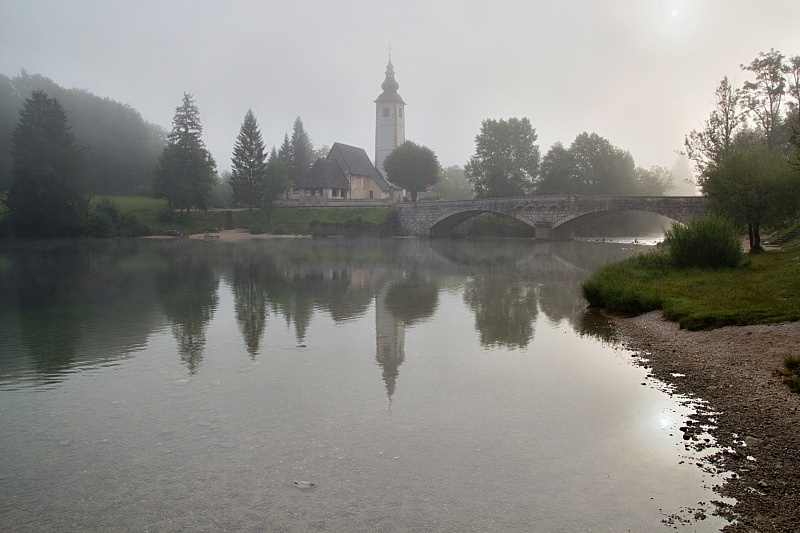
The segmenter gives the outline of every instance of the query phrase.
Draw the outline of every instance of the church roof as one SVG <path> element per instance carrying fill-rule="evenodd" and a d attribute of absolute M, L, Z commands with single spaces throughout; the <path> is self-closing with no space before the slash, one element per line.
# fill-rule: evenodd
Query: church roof
<path fill-rule="evenodd" d="M 327 188 L 336 189 L 350 189 L 350 185 L 348 180 L 342 169 L 336 160 L 330 159 L 319 158 L 305 174 L 299 179 L 295 185 L 295 189 L 323 189 Z"/>
<path fill-rule="evenodd" d="M 367 155 L 364 149 L 336 142 L 331 149 L 327 159 L 336 161 L 346 175 L 350 175 L 367 176 L 371 177 L 382 190 L 388 191 L 394 188 L 374 165 Z"/>

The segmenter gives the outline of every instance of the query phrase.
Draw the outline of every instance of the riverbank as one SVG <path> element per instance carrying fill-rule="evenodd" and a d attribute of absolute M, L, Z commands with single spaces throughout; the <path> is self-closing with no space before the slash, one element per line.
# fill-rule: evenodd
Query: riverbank
<path fill-rule="evenodd" d="M 252 239 L 256 239 L 309 238 L 305 235 L 278 235 L 266 233 L 253 234 L 246 230 L 242 229 L 233 229 L 229 230 L 223 230 L 212 232 L 192 234 L 187 237 L 193 240 L 219 240 L 225 242 L 239 242 Z"/>
<path fill-rule="evenodd" d="M 689 331 L 679 328 L 677 323 L 665 321 L 660 310 L 630 318 L 612 317 L 620 339 L 626 347 L 639 353 L 639 363 L 650 369 L 652 376 L 669 385 L 670 392 L 702 400 L 706 404 L 695 420 L 686 421 L 684 438 L 692 445 L 703 446 L 693 438 L 697 427 L 712 419 L 713 423 L 708 430 L 722 451 L 711 457 L 712 468 L 735 474 L 718 490 L 722 496 L 735 498 L 737 502 L 733 507 L 722 506 L 719 513 L 737 521 L 724 529 L 733 532 L 796 532 L 800 526 L 800 396 L 792 393 L 772 371 L 782 367 L 785 356 L 797 355 L 800 344 L 800 321 L 771 325 L 731 326 L 709 331 Z"/>

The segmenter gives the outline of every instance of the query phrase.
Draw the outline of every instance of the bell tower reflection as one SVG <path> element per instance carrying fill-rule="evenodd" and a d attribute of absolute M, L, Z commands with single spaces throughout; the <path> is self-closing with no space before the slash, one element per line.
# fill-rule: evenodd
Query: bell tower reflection
<path fill-rule="evenodd" d="M 393 315 L 387 304 L 387 296 L 389 292 L 390 284 L 384 284 L 380 291 L 376 294 L 375 308 L 376 322 L 376 359 L 378 364 L 382 369 L 382 378 L 385 384 L 387 395 L 391 401 L 396 388 L 396 381 L 399 374 L 399 366 L 404 362 L 404 344 L 405 326 L 404 322 Z"/>
<path fill-rule="evenodd" d="M 431 272 L 414 271 L 403 273 L 402 277 L 387 284 L 378 291 L 376 297 L 376 360 L 383 370 L 383 378 L 390 401 L 396 389 L 396 383 L 399 372 L 399 366 L 404 362 L 404 349 L 405 329 L 417 323 L 424 321 L 433 315 L 438 305 L 438 291 Z"/>

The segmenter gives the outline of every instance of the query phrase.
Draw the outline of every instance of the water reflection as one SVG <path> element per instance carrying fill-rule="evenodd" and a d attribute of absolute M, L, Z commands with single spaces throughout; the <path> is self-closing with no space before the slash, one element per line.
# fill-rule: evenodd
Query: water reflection
<path fill-rule="evenodd" d="M 202 363 L 206 340 L 205 330 L 212 318 L 218 302 L 217 290 L 219 281 L 212 268 L 211 258 L 203 254 L 197 254 L 187 247 L 176 247 L 175 251 L 167 257 L 166 264 L 154 274 L 157 298 L 161 309 L 168 321 L 178 345 L 178 353 L 192 375 L 196 373 Z"/>
<path fill-rule="evenodd" d="M 243 338 L 248 353 L 253 360 L 258 355 L 265 330 L 269 307 L 269 299 L 267 287 L 267 280 L 276 275 L 269 270 L 274 271 L 274 265 L 270 262 L 260 262 L 250 255 L 245 257 L 235 257 L 233 263 L 233 281 L 232 286 L 234 297 L 234 304 L 235 318 Z"/>
<path fill-rule="evenodd" d="M 0 492 L 0 514 L 8 530 L 180 529 L 375 531 L 461 529 L 517 531 L 655 530 L 662 512 L 711 498 L 677 431 L 687 409 L 657 389 L 640 385 L 646 373 L 604 342 L 611 334 L 601 316 L 586 313 L 577 283 L 599 265 L 629 253 L 612 244 L 570 243 L 272 239 L 242 243 L 132 240 L 55 243 L 0 243 L 0 410 L 3 483 Z M 315 482 L 314 490 L 300 491 L 292 480 Z"/>
<path fill-rule="evenodd" d="M 313 317 L 319 313 L 339 324 L 374 312 L 376 357 L 389 398 L 394 394 L 404 354 L 406 332 L 436 314 L 441 291 L 458 288 L 474 317 L 474 326 L 483 347 L 526 348 L 535 337 L 534 325 L 540 312 L 555 323 L 565 321 L 582 335 L 608 335 L 608 328 L 587 314 L 578 290 L 579 282 L 600 265 L 630 253 L 615 245 L 591 243 L 536 243 L 528 241 L 487 242 L 436 240 L 329 240 L 277 239 L 236 243 L 132 240 L 122 241 L 67 241 L 43 243 L 3 243 L 0 252 L 2 306 L 0 310 L 0 377 L 6 385 L 37 377 L 50 384 L 77 370 L 128 356 L 145 343 L 148 336 L 166 327 L 173 333 L 178 356 L 190 374 L 200 373 L 206 348 L 208 327 L 220 305 L 220 282 L 230 287 L 233 297 L 233 314 L 248 356 L 255 361 L 261 354 L 269 320 L 281 320 L 294 330 L 297 344 L 303 344 Z"/>
<path fill-rule="evenodd" d="M 125 357 L 145 344 L 147 336 L 154 326 L 150 312 L 144 307 L 152 307 L 152 302 L 140 296 L 152 291 L 152 272 L 128 266 L 128 261 L 136 261 L 140 251 L 134 242 L 80 243 L 69 241 L 42 241 L 31 243 L 5 242 L 0 254 L 0 381 L 13 380 L 22 377 L 40 383 L 58 382 L 64 374 L 82 367 L 109 363 Z"/>

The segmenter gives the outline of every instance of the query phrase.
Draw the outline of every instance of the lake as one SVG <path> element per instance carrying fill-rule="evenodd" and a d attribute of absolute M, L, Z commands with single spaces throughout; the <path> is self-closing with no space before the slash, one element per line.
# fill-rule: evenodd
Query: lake
<path fill-rule="evenodd" d="M 708 506 L 720 477 L 702 467 L 702 452 L 686 445 L 680 430 L 697 406 L 669 393 L 616 341 L 609 322 L 586 310 L 579 283 L 602 265 L 648 248 L 624 243 L 398 239 L 255 239 L 244 242 L 130 239 L 102 241 L 1 242 L 0 255 L 0 529 L 18 531 L 108 530 L 133 531 L 668 531 L 715 531 L 725 524 Z"/>

